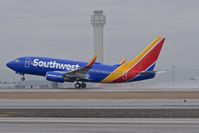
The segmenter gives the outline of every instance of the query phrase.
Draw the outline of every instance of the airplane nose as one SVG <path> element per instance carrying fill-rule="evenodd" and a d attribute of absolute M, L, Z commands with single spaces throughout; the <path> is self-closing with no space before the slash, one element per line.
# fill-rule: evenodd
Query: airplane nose
<path fill-rule="evenodd" d="M 9 67 L 10 67 L 10 62 L 6 63 L 6 66 Z"/>
<path fill-rule="evenodd" d="M 6 66 L 10 68 L 12 68 L 13 61 L 12 63 L 12 61 L 7 63 L 6 62 Z"/>

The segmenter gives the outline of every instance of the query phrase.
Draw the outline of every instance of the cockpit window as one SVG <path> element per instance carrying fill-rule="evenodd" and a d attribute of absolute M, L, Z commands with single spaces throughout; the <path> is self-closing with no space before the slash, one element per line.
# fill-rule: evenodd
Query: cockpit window
<path fill-rule="evenodd" d="M 16 59 L 15 62 L 18 63 L 21 61 L 18 59 Z"/>

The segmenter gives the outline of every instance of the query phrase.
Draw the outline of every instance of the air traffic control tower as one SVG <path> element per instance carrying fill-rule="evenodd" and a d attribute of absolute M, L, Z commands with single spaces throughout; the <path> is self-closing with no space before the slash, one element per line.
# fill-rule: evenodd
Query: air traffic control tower
<path fill-rule="evenodd" d="M 106 22 L 106 17 L 107 16 L 103 15 L 103 10 L 94 10 L 93 13 L 94 13 L 91 17 L 91 23 L 93 26 L 93 38 L 94 48 L 94 52 L 97 56 L 97 62 L 103 63 L 103 53 L 104 55 L 103 50 L 103 28 Z"/>

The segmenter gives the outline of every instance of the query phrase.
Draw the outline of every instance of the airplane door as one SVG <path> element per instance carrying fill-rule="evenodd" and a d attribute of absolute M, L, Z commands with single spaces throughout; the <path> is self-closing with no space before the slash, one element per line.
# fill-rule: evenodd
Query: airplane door
<path fill-rule="evenodd" d="M 30 58 L 26 58 L 25 61 L 25 65 L 24 63 L 25 68 L 29 68 L 29 67 L 31 63 L 31 59 Z"/>

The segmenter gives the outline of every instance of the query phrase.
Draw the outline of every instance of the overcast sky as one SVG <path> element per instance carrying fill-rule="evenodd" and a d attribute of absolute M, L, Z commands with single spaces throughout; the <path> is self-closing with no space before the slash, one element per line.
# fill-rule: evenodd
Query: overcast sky
<path fill-rule="evenodd" d="M 112 64 L 116 64 L 123 58 L 130 60 L 134 58 L 144 48 L 159 35 L 166 37 L 166 42 L 158 62 L 158 68 L 160 69 L 171 68 L 172 64 L 179 68 L 199 68 L 199 63 L 198 59 L 199 55 L 199 1 L 195 0 L 0 0 L 0 68 L 6 69 L 5 64 L 8 61 L 16 58 L 17 57 L 30 55 L 33 56 L 39 56 L 52 57 L 66 59 L 74 59 L 86 61 L 90 59 L 93 55 L 92 27 L 90 23 L 90 17 L 94 9 L 103 9 L 107 19 L 107 22 L 104 28 L 104 41 L 105 63 Z"/>

